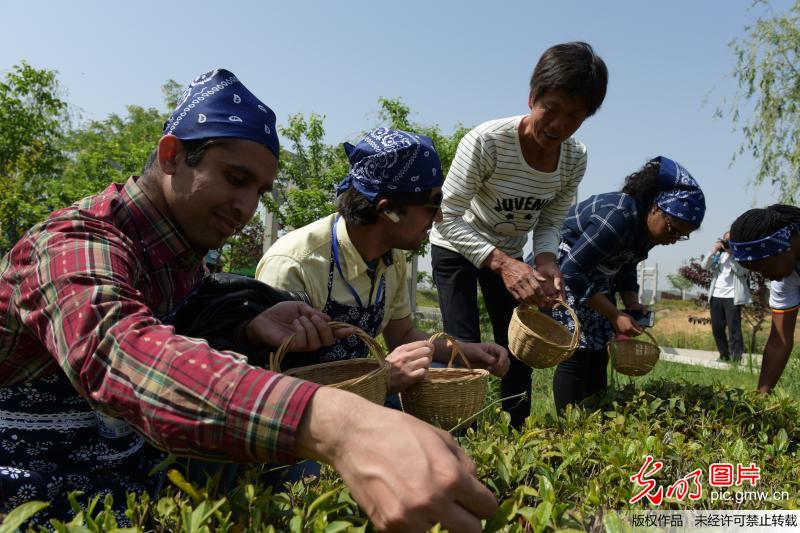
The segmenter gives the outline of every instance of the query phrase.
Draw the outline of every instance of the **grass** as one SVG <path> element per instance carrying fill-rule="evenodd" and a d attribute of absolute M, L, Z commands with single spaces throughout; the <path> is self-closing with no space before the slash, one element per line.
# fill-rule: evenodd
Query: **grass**
<path fill-rule="evenodd" d="M 691 301 L 662 301 L 656 307 L 656 321 L 652 333 L 662 346 L 703 350 L 716 351 L 716 345 L 714 341 L 710 324 L 689 323 L 689 317 L 710 318 L 710 312 L 706 309 L 699 307 Z M 768 332 L 769 322 L 767 321 L 756 337 L 755 350 L 758 354 L 762 351 Z M 745 346 L 747 352 L 750 343 L 752 332 L 750 325 L 743 321 L 742 327 Z"/>
<path fill-rule="evenodd" d="M 417 292 L 417 306 L 422 307 L 429 307 L 439 309 L 438 297 L 438 293 L 434 290 L 427 290 L 419 289 Z"/>
<path fill-rule="evenodd" d="M 759 370 L 757 366 L 752 373 L 745 365 L 723 369 L 711 368 L 671 362 L 660 360 L 649 374 L 639 377 L 631 377 L 618 374 L 613 377 L 609 364 L 609 387 L 615 387 L 614 381 L 616 378 L 616 386 L 620 388 L 629 383 L 642 387 L 649 382 L 664 379 L 676 382 L 685 382 L 698 385 L 723 386 L 738 388 L 748 391 L 755 391 L 758 381 Z M 532 413 L 542 416 L 555 414 L 552 385 L 555 368 L 534 369 L 532 376 Z M 800 353 L 796 349 L 776 390 L 777 395 L 785 395 L 800 401 Z M 495 380 L 494 394 L 497 394 L 499 380 Z"/>

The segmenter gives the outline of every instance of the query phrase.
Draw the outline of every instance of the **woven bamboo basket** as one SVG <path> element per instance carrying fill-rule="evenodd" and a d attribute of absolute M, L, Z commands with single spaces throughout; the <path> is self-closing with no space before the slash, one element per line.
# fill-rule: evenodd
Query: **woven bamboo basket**
<path fill-rule="evenodd" d="M 575 324 L 575 329 L 572 333 L 560 323 L 549 316 L 535 309 L 524 306 L 518 306 L 513 312 L 508 331 L 509 350 L 517 359 L 534 368 L 546 368 L 554 366 L 570 357 L 578 346 L 580 337 L 580 324 L 577 316 L 570 306 L 559 300 L 556 304 L 563 306 L 568 312 Z"/>
<path fill-rule="evenodd" d="M 341 389 L 354 393 L 382 406 L 387 393 L 389 374 L 388 365 L 385 361 L 385 355 L 381 346 L 371 337 L 361 329 L 356 328 L 356 335 L 367 344 L 375 359 L 358 358 L 321 363 L 287 370 L 284 374 L 323 385 Z M 270 354 L 270 369 L 281 373 L 280 366 L 289 346 L 294 339 L 294 335 L 289 335 L 275 351 Z M 337 329 L 354 326 L 345 322 L 330 322 L 332 329 Z"/>
<path fill-rule="evenodd" d="M 489 371 L 482 369 L 472 369 L 464 355 L 458 342 L 452 337 L 444 333 L 438 333 L 430 337 L 430 343 L 444 337 L 452 348 L 448 368 L 430 368 L 425 377 L 401 393 L 402 406 L 404 411 L 422 420 L 447 430 L 454 428 L 461 422 L 473 416 L 484 407 L 486 396 Z M 457 354 L 461 359 L 467 368 L 452 368 Z"/>
<path fill-rule="evenodd" d="M 660 356 L 660 348 L 657 341 L 646 329 L 642 331 L 649 337 L 651 342 L 642 341 L 635 339 L 629 339 L 622 341 L 611 340 L 607 346 L 608 352 L 614 364 L 616 371 L 622 374 L 633 376 L 640 376 L 649 373 L 657 362 Z"/>

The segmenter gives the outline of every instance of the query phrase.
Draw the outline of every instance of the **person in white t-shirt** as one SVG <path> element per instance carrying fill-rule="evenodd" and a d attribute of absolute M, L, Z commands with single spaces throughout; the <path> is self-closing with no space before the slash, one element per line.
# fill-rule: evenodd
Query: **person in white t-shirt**
<path fill-rule="evenodd" d="M 507 332 L 513 310 L 518 304 L 552 305 L 555 298 L 563 296 L 562 278 L 556 260 L 561 228 L 586 169 L 587 157 L 586 147 L 572 136 L 585 120 L 597 111 L 605 98 L 608 76 L 607 67 L 590 45 L 580 41 L 554 45 L 543 53 L 533 72 L 528 99 L 530 113 L 486 122 L 468 132 L 460 142 L 443 187 L 442 220 L 435 224 L 431 233 L 433 277 L 437 287 L 445 331 L 466 342 L 480 342 L 480 319 L 476 289 L 480 285 L 493 330 L 495 342 L 507 348 Z M 504 398 L 528 393 L 526 400 L 510 399 L 503 402 L 514 426 L 519 427 L 530 413 L 531 369 L 512 357 L 510 369 L 503 378 L 501 393 Z M 535 269 L 522 261 L 523 247 L 532 231 Z"/>
<path fill-rule="evenodd" d="M 794 333 L 800 300 L 800 208 L 791 205 L 775 204 L 766 208 L 752 209 L 739 216 L 731 226 L 729 242 L 734 260 L 746 268 L 759 273 L 771 280 L 769 305 L 772 311 L 772 325 L 764 350 L 758 386 L 758 391 L 766 393 L 775 387 L 787 363 L 794 344 Z"/>
<path fill-rule="evenodd" d="M 709 303 L 711 316 L 712 332 L 722 361 L 741 362 L 743 350 L 743 339 L 741 325 L 741 307 L 751 302 L 751 296 L 748 282 L 747 270 L 731 259 L 729 244 L 729 231 L 716 241 L 710 253 L 706 256 L 701 265 L 712 272 L 712 277 L 709 289 Z"/>

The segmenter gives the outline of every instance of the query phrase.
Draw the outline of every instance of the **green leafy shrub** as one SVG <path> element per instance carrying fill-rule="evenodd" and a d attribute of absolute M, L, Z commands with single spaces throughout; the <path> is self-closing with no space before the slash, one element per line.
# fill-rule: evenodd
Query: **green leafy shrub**
<path fill-rule="evenodd" d="M 563 417 L 534 414 L 520 432 L 509 427 L 507 414 L 493 407 L 458 439 L 475 461 L 480 479 L 490 487 L 501 501 L 499 512 L 485 524 L 485 531 L 539 531 L 565 529 L 603 529 L 605 522 L 618 520 L 612 511 L 646 508 L 650 503 L 627 503 L 638 490 L 629 478 L 638 472 L 648 454 L 665 464 L 663 470 L 653 477 L 664 488 L 695 469 L 702 469 L 703 496 L 697 501 L 664 498 L 661 509 L 751 509 L 798 508 L 797 455 L 800 433 L 796 423 L 800 410 L 796 400 L 781 392 L 768 396 L 719 385 L 702 385 L 679 381 L 653 380 L 640 387 L 632 383 L 592 400 L 587 409 L 568 409 Z M 174 471 L 168 476 L 172 482 L 155 503 L 145 496 L 129 496 L 127 514 L 135 530 L 163 532 L 234 531 L 238 532 L 301 531 L 326 532 L 371 530 L 370 524 L 351 497 L 345 485 L 332 469 L 324 468 L 320 478 L 307 478 L 277 492 L 260 482 L 264 467 L 252 467 L 246 472 L 236 490 L 223 496 L 213 493 L 213 479 L 206 488 L 191 486 Z M 749 501 L 744 504 L 711 500 L 707 478 L 709 464 L 717 462 L 756 464 L 762 470 L 758 491 L 785 491 L 790 497 L 783 501 Z M 54 524 L 58 531 L 108 531 L 117 527 L 107 499 L 101 507 L 96 499 L 69 524 Z M 727 490 L 742 491 L 745 487 L 733 487 Z"/>

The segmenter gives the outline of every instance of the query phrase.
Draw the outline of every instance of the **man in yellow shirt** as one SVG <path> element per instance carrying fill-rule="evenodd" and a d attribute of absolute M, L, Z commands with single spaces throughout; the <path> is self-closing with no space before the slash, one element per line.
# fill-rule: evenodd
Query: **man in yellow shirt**
<path fill-rule="evenodd" d="M 261 259 L 256 271 L 257 278 L 275 288 L 306 291 L 313 307 L 326 313 L 333 319 L 356 325 L 373 337 L 382 333 L 390 352 L 387 360 L 391 365 L 389 393 L 397 393 L 424 377 L 433 359 L 446 364 L 450 353 L 443 341 L 434 346 L 427 341 L 428 334 L 417 329 L 412 322 L 406 283 L 406 262 L 404 250 L 413 250 L 421 245 L 435 220 L 441 220 L 441 187 L 443 180 L 439 158 L 430 138 L 402 131 L 382 128 L 374 130 L 355 146 L 344 143 L 351 166 L 349 173 L 337 188 L 337 212 L 289 233 L 278 240 Z M 367 347 L 354 335 L 312 354 L 297 354 L 288 365 L 299 366 L 366 355 Z M 486 368 L 498 376 L 505 374 L 509 365 L 507 350 L 494 343 L 464 343 L 463 348 L 471 366 Z"/>

